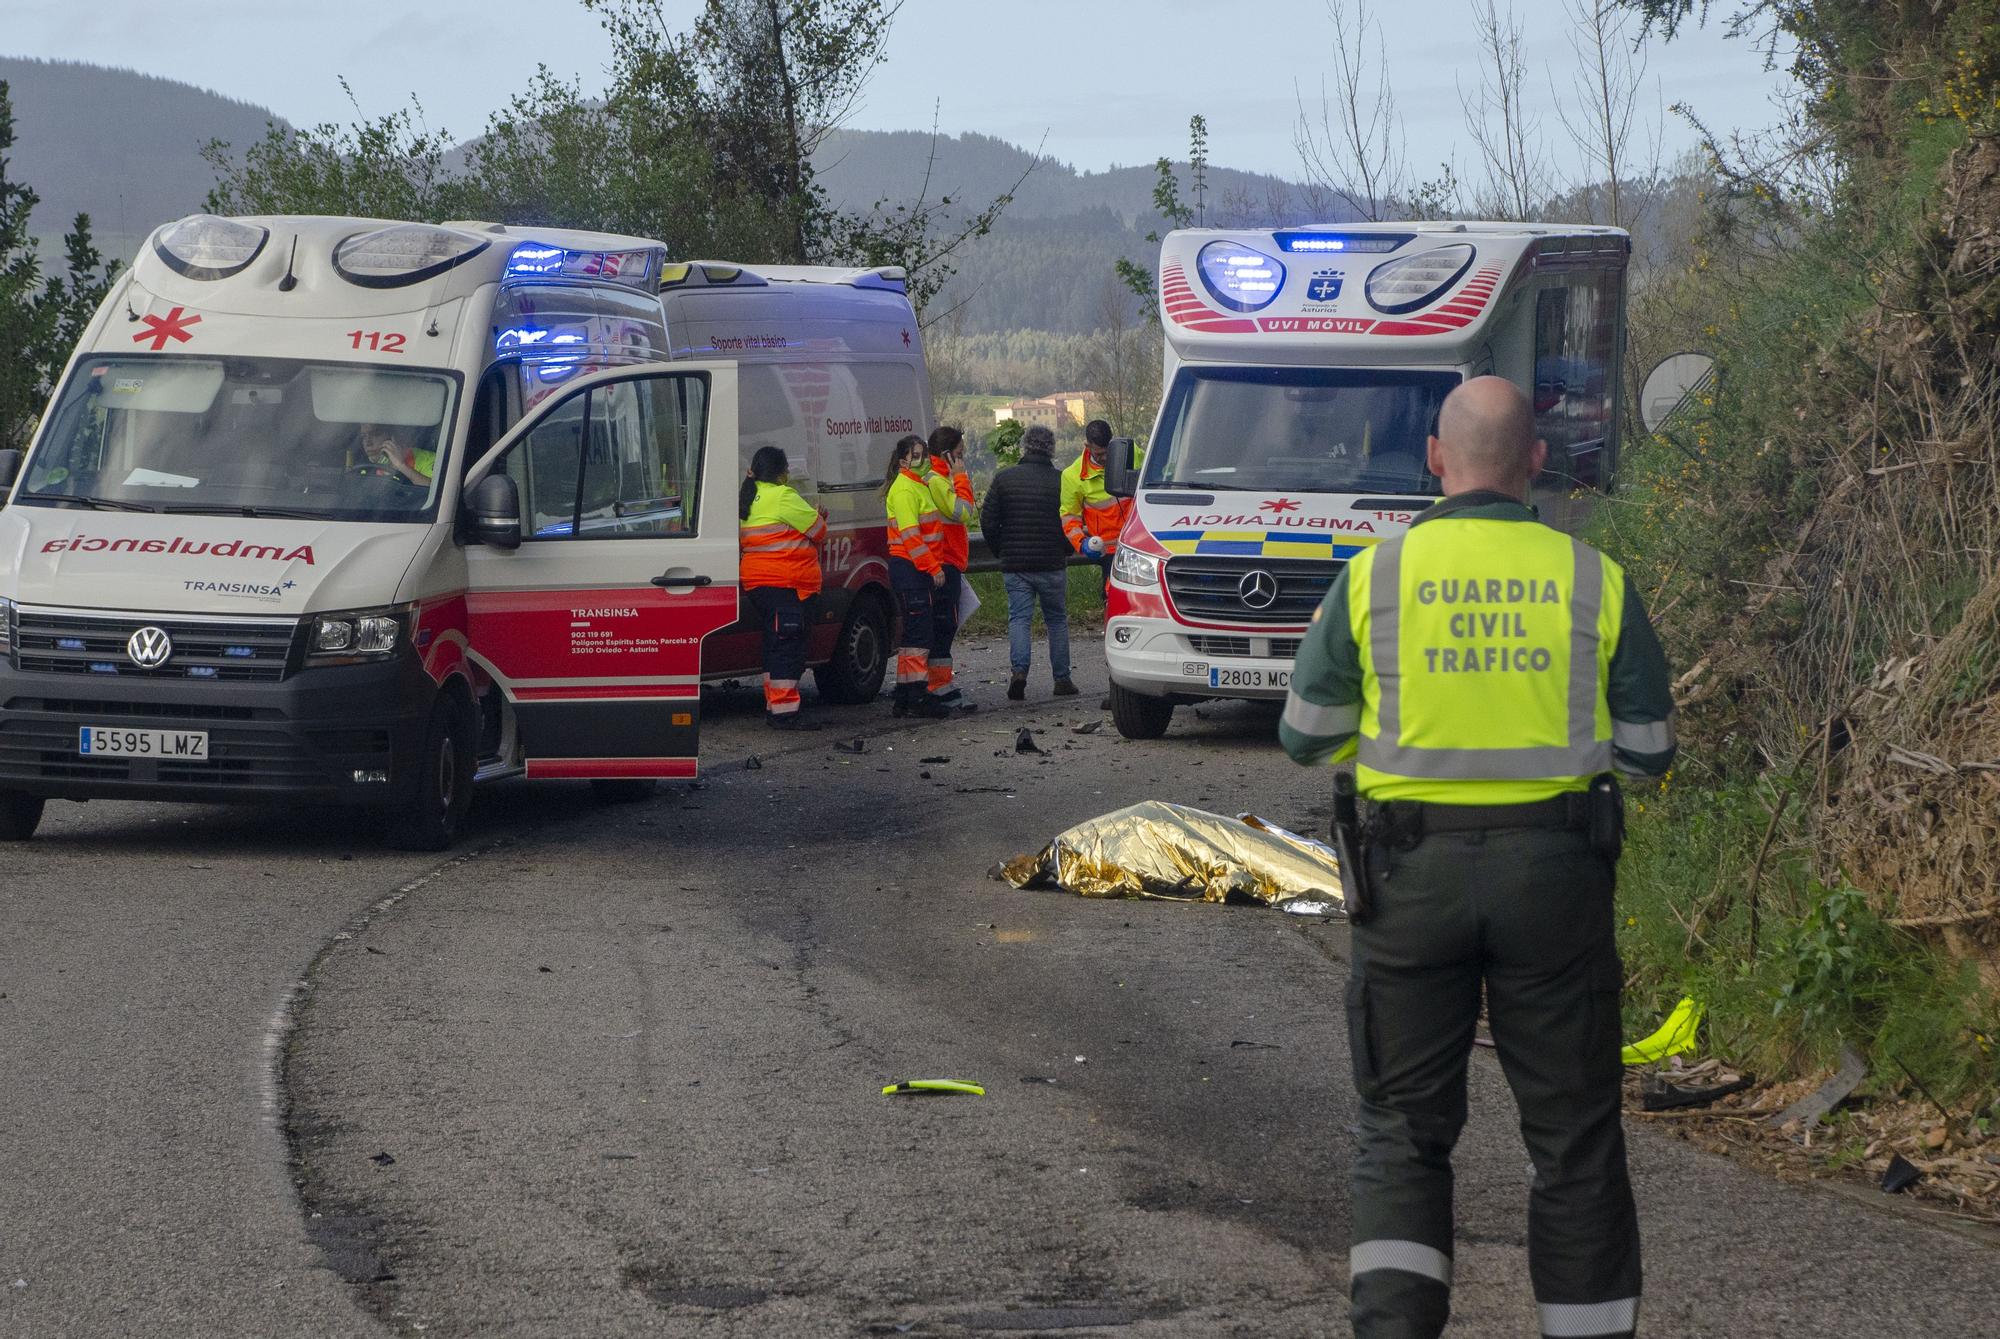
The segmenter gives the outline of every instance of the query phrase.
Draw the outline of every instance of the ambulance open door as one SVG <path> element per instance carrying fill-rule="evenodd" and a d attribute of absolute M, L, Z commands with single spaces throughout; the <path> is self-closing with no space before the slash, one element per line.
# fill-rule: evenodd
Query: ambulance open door
<path fill-rule="evenodd" d="M 649 364 L 590 374 L 543 400 L 468 473 L 460 504 L 466 538 L 468 655 L 500 686 L 515 717 L 528 776 L 549 778 L 687 778 L 697 774 L 702 641 L 736 619 L 738 602 L 738 455 L 737 376 L 734 364 Z"/>

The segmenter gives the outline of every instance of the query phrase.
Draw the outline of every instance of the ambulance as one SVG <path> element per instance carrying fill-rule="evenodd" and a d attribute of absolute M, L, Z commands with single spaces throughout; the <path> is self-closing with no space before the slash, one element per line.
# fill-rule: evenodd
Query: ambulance
<path fill-rule="evenodd" d="M 1127 448 L 1110 459 L 1107 488 L 1134 501 L 1110 575 L 1105 633 L 1114 721 L 1125 738 L 1159 738 L 1179 705 L 1212 698 L 1283 699 L 1307 623 L 1346 560 L 1401 532 L 1440 495 L 1424 459 L 1443 397 L 1470 376 L 1503 375 L 1529 393 L 1550 458 L 1533 494 L 1545 522 L 1572 529 L 1615 469 L 1630 237 L 1616 228 L 1472 222 L 1363 223 L 1273 230 L 1177 230 L 1164 239 L 1159 267 L 1160 315 L 1166 343 L 1162 406 L 1140 468 Z"/>
<path fill-rule="evenodd" d="M 859 269 L 807 266 L 756 266 L 701 262 L 669 267 L 661 296 L 674 359 L 732 361 L 738 366 L 740 449 L 745 470 L 756 449 L 774 445 L 787 453 L 793 486 L 828 515 L 828 541 L 822 553 L 823 592 L 808 605 L 808 658 L 821 701 L 854 704 L 877 697 L 888 665 L 895 609 L 888 582 L 888 549 L 881 486 L 896 440 L 911 433 L 928 436 L 935 424 L 922 338 L 900 268 Z M 703 649 L 703 675 L 710 682 L 761 674 L 761 633 L 748 619 L 716 632 Z"/>
<path fill-rule="evenodd" d="M 430 225 L 360 218 L 198 216 L 157 229 L 91 320 L 27 452 L 0 452 L 0 752 L 0 839 L 32 836 L 48 799 L 274 800 L 367 809 L 394 845 L 437 850 L 453 840 L 475 782 L 510 776 L 589 779 L 614 794 L 696 773 L 706 639 L 737 621 L 738 374 L 734 352 L 675 361 L 659 290 L 674 274 L 660 244 L 640 238 L 474 223 Z"/>

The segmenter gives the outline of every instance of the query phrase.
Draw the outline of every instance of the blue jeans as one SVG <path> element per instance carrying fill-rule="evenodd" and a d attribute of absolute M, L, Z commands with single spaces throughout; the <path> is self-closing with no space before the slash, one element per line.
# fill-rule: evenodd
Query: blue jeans
<path fill-rule="evenodd" d="M 1010 663 L 1013 673 L 1026 675 L 1032 658 L 1031 624 L 1035 603 L 1039 603 L 1047 629 L 1053 677 L 1058 680 L 1070 678 L 1071 672 L 1067 609 L 1067 572 L 1063 569 L 1041 572 L 1012 572 L 1002 574 L 1008 601 Z"/>

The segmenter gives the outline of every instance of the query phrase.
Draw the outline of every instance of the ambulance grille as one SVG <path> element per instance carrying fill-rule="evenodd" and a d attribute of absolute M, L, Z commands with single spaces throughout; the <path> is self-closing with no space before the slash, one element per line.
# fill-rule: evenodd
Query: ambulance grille
<path fill-rule="evenodd" d="M 1260 557 L 1176 556 L 1166 563 L 1166 588 L 1175 609 L 1184 617 L 1234 624 L 1306 625 L 1338 573 L 1342 563 L 1309 559 L 1279 559 Z M 1270 578 L 1277 590 L 1269 604 L 1258 605 L 1245 602 L 1244 591 L 1256 592 L 1256 584 L 1246 580 L 1259 571 Z"/>
<path fill-rule="evenodd" d="M 298 626 L 297 620 L 200 620 L 183 617 L 157 617 L 139 613 L 81 613 L 50 611 L 21 607 L 14 612 L 13 667 L 23 672 L 150 679 L 276 682 L 285 678 Z M 172 641 L 172 652 L 164 665 L 147 670 L 134 663 L 127 652 L 127 642 L 143 626 L 163 629 Z"/>

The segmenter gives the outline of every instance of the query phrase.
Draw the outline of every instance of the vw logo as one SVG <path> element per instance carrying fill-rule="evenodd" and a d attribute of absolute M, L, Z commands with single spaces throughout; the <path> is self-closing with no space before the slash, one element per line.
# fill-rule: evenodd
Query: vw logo
<path fill-rule="evenodd" d="M 134 632 L 127 641 L 127 654 L 135 665 L 143 669 L 157 669 L 166 664 L 173 651 L 171 639 L 165 630 L 156 626 L 145 626 Z"/>
<path fill-rule="evenodd" d="M 1278 583 L 1273 574 L 1258 568 L 1246 574 L 1239 583 L 1239 597 L 1245 606 L 1254 609 L 1267 609 L 1275 603 L 1279 593 Z"/>

